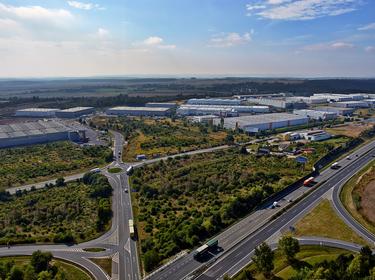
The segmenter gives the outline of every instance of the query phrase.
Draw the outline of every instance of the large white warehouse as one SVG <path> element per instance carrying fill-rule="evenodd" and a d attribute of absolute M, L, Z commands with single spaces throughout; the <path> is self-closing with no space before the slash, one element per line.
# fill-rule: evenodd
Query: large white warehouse
<path fill-rule="evenodd" d="M 25 109 L 21 109 L 16 111 L 15 116 L 20 117 L 29 117 L 44 118 L 48 118 L 55 117 L 56 112 L 60 111 L 59 109 L 41 108 L 27 108 Z"/>
<path fill-rule="evenodd" d="M 211 106 L 203 105 L 190 105 L 188 104 L 180 106 L 177 110 L 177 114 L 186 116 L 187 115 L 201 115 L 218 114 L 222 115 L 236 113 L 234 114 L 241 113 L 268 113 L 270 110 L 268 106 L 235 106 L 237 105 L 232 106 L 210 105 Z"/>
<path fill-rule="evenodd" d="M 69 127 L 59 122 L 50 120 L 48 121 L 42 121 L 21 123 L 6 125 L 0 125 L 0 148 L 12 147 L 16 146 L 25 145 L 37 144 L 42 143 L 65 140 L 78 141 L 85 139 L 85 130 L 78 130 Z"/>
<path fill-rule="evenodd" d="M 212 98 L 209 98 L 205 99 L 189 99 L 186 104 L 195 105 L 237 105 L 237 106 L 241 105 L 242 101 L 237 99 L 224 99 Z"/>
<path fill-rule="evenodd" d="M 307 117 L 311 119 L 320 120 L 331 120 L 337 118 L 337 113 L 335 112 L 324 111 L 316 110 L 311 110 L 304 109 L 300 110 L 294 110 L 293 113 L 297 115 Z"/>
<path fill-rule="evenodd" d="M 266 114 L 256 115 L 237 117 L 228 118 L 224 118 L 224 127 L 228 129 L 234 129 L 239 128 L 247 132 L 252 133 L 267 130 L 292 126 L 307 124 L 309 120 L 309 118 L 292 114 L 284 113 L 274 113 L 272 114 Z M 220 124 L 220 119 L 214 121 L 215 126 Z"/>
<path fill-rule="evenodd" d="M 363 101 L 347 101 L 345 102 L 340 102 L 332 103 L 331 105 L 336 107 L 349 108 L 368 108 L 369 106 L 369 104 L 367 102 Z"/>
<path fill-rule="evenodd" d="M 170 108 L 158 107 L 134 107 L 120 106 L 118 107 L 111 108 L 106 111 L 108 115 L 129 116 L 165 116 L 169 115 L 171 110 Z"/>
<path fill-rule="evenodd" d="M 71 108 L 63 110 L 56 112 L 56 117 L 63 118 L 77 118 L 81 116 L 90 114 L 94 112 L 96 110 L 92 107 L 75 107 Z"/>

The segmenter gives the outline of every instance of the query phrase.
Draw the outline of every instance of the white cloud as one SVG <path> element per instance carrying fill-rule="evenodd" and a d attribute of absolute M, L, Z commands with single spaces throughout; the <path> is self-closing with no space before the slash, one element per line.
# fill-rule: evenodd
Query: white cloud
<path fill-rule="evenodd" d="M 159 45 L 163 43 L 163 39 L 159 37 L 155 36 L 152 36 L 148 38 L 143 41 L 143 44 L 148 46 L 152 46 Z"/>
<path fill-rule="evenodd" d="M 209 46 L 212 47 L 218 47 L 222 48 L 225 47 L 229 47 L 241 45 L 247 43 L 251 41 L 251 35 L 254 31 L 252 29 L 251 33 L 247 32 L 242 35 L 238 33 L 232 32 L 234 33 L 229 33 L 217 35 L 212 38 L 211 38 Z"/>
<path fill-rule="evenodd" d="M 132 45 L 138 48 L 140 47 L 139 51 L 147 51 L 153 48 L 155 49 L 166 50 L 172 50 L 176 49 L 176 45 L 172 44 L 164 44 L 164 39 L 160 37 L 156 36 L 151 36 L 147 38 L 140 43 L 135 43 Z"/>
<path fill-rule="evenodd" d="M 327 50 L 329 51 L 340 50 L 344 50 L 353 49 L 355 46 L 353 44 L 344 42 L 331 42 L 329 43 L 325 43 L 317 44 L 306 46 L 303 49 L 306 51 L 323 51 Z"/>
<path fill-rule="evenodd" d="M 369 46 L 365 48 L 365 51 L 369 53 L 375 53 L 375 46 Z"/>
<path fill-rule="evenodd" d="M 248 15 L 252 15 L 251 13 L 254 9 L 254 7 L 260 7 L 255 14 L 263 18 L 275 20 L 308 20 L 328 16 L 335 16 L 351 12 L 357 9 L 360 2 L 356 0 L 263 0 L 263 2 L 257 2 L 255 5 L 249 4 L 245 7 L 249 13 Z"/>
<path fill-rule="evenodd" d="M 98 29 L 96 34 L 98 38 L 103 39 L 108 38 L 110 34 L 110 33 L 107 29 L 101 28 Z"/>
<path fill-rule="evenodd" d="M 360 31 L 375 30 L 375 22 L 373 23 L 371 23 L 369 24 L 358 28 L 359 32 Z"/>
<path fill-rule="evenodd" d="M 102 7 L 98 4 L 91 3 L 87 3 L 76 1 L 67 1 L 68 5 L 75 8 L 85 10 L 99 9 L 100 10 L 105 9 Z"/>
<path fill-rule="evenodd" d="M 49 9 L 39 6 L 18 6 L 5 5 L 0 2 L 0 19 L 11 19 L 22 22 L 26 23 L 39 24 L 46 24 L 60 26 L 65 26 L 71 22 L 75 18 L 69 11 L 62 9 Z"/>

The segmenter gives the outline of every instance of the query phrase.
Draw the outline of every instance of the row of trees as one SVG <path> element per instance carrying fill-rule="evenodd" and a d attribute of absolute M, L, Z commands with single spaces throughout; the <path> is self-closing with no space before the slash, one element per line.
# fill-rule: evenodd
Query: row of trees
<path fill-rule="evenodd" d="M 341 254 L 335 259 L 330 261 L 324 260 L 313 265 L 297 260 L 296 255 L 300 250 L 300 246 L 298 240 L 290 236 L 283 236 L 278 243 L 278 249 L 285 258 L 288 264 L 292 266 L 296 270 L 296 274 L 288 279 L 295 280 L 328 279 L 331 280 L 368 280 L 375 279 L 375 257 L 368 246 L 363 247 L 359 254 Z M 275 258 L 275 252 L 265 243 L 262 244 L 256 248 L 252 260 L 258 273 L 262 273 L 266 279 L 279 279 L 273 273 Z M 252 271 L 246 269 L 234 278 L 237 280 L 248 280 L 255 279 Z"/>

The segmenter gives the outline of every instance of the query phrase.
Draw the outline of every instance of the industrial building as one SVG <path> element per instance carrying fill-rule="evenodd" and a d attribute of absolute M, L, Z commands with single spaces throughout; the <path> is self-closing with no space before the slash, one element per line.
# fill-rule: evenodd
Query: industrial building
<path fill-rule="evenodd" d="M 187 102 L 187 104 L 194 105 L 221 105 L 234 106 L 238 106 L 242 104 L 242 101 L 237 99 L 224 99 L 212 98 L 208 98 L 206 99 L 189 99 Z"/>
<path fill-rule="evenodd" d="M 212 124 L 214 119 L 216 119 L 219 117 L 215 115 L 205 115 L 201 116 L 193 116 L 188 118 L 193 122 L 199 123 Z"/>
<path fill-rule="evenodd" d="M 287 100 L 292 101 L 297 101 L 304 102 L 304 103 L 312 105 L 317 104 L 323 104 L 327 103 L 327 100 L 328 99 L 317 96 L 303 97 L 305 96 L 296 96 L 292 97 L 288 97 Z"/>
<path fill-rule="evenodd" d="M 55 117 L 56 112 L 60 111 L 59 109 L 41 108 L 27 108 L 25 109 L 21 109 L 16 111 L 15 114 L 16 117 L 26 117 L 45 118 L 51 118 Z"/>
<path fill-rule="evenodd" d="M 106 111 L 107 115 L 128 116 L 166 116 L 170 115 L 171 108 L 155 107 L 134 107 L 120 106 L 118 107 L 111 108 Z"/>
<path fill-rule="evenodd" d="M 36 122 L 30 122 L 6 125 L 0 125 L 0 148 L 14 147 L 17 146 L 27 145 L 45 143 L 56 141 L 68 140 L 77 142 L 82 141 L 86 138 L 84 130 L 79 130 L 73 129 L 59 122 L 54 121 L 50 120 L 49 121 L 41 120 Z"/>
<path fill-rule="evenodd" d="M 178 108 L 177 114 L 186 116 L 187 115 L 206 115 L 210 114 L 227 115 L 234 115 L 230 112 L 241 113 L 268 113 L 270 110 L 268 106 L 240 106 L 232 105 L 234 106 L 216 105 L 209 105 L 211 106 L 203 105 L 192 105 L 186 104 L 188 105 L 183 105 Z"/>
<path fill-rule="evenodd" d="M 307 104 L 304 102 L 296 100 L 285 98 L 286 99 L 266 98 L 248 98 L 247 101 L 255 104 L 271 106 L 276 108 L 285 109 L 303 109 L 307 107 Z"/>
<path fill-rule="evenodd" d="M 332 112 L 315 110 L 302 109 L 300 110 L 294 110 L 293 113 L 297 115 L 307 117 L 311 119 L 318 120 L 332 120 L 337 118 L 337 114 L 336 112 Z"/>
<path fill-rule="evenodd" d="M 75 108 L 71 108 L 63 110 L 56 112 L 56 117 L 61 118 L 77 118 L 86 115 L 88 115 L 95 112 L 95 109 L 92 107 L 73 107 Z"/>
<path fill-rule="evenodd" d="M 306 140 L 313 141 L 321 141 L 329 139 L 332 137 L 330 134 L 322 130 L 312 130 L 314 131 L 309 131 L 300 133 L 302 137 L 306 139 Z"/>
<path fill-rule="evenodd" d="M 350 108 L 368 108 L 369 106 L 369 104 L 367 102 L 363 101 L 347 101 L 345 102 L 340 102 L 332 103 L 331 105 L 335 107 Z"/>
<path fill-rule="evenodd" d="M 175 108 L 177 107 L 177 103 L 171 102 L 165 102 L 161 103 L 157 102 L 149 102 L 148 104 L 147 102 L 145 106 L 148 107 L 165 108 Z"/>
<path fill-rule="evenodd" d="M 370 108 L 375 108 L 375 99 L 366 99 L 368 100 L 364 100 L 368 105 Z"/>
<path fill-rule="evenodd" d="M 229 106 L 230 107 L 220 106 L 211 106 L 189 105 L 182 105 L 176 110 L 176 114 L 182 116 L 191 116 L 196 115 L 194 116 L 205 115 L 227 116 L 238 116 L 239 114 L 234 109 Z"/>
<path fill-rule="evenodd" d="M 338 115 L 341 116 L 349 116 L 353 114 L 355 110 L 354 108 L 347 108 L 337 107 L 324 106 L 320 107 L 314 108 L 319 111 L 334 112 Z"/>
<path fill-rule="evenodd" d="M 261 131 L 293 126 L 307 124 L 309 120 L 308 118 L 292 114 L 284 113 L 273 113 L 271 114 L 266 114 L 246 116 L 228 118 L 224 118 L 224 127 L 228 129 L 234 129 L 239 128 L 246 132 L 251 133 L 255 133 Z M 221 120 L 214 120 L 214 125 L 219 125 Z"/>
<path fill-rule="evenodd" d="M 323 93 L 319 93 L 312 96 L 317 97 L 324 98 L 329 102 L 338 102 L 355 101 L 359 101 L 364 99 L 367 98 L 367 95 L 363 94 L 341 94 Z"/>

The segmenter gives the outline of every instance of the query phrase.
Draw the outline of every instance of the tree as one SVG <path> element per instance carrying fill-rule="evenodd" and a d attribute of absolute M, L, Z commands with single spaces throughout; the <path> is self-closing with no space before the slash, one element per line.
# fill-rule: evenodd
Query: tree
<path fill-rule="evenodd" d="M 57 187 L 61 187 L 65 186 L 65 179 L 63 177 L 59 177 L 58 179 L 57 177 L 55 184 Z"/>
<path fill-rule="evenodd" d="M 151 251 L 147 251 L 144 255 L 144 266 L 146 271 L 148 272 L 155 268 L 159 263 L 160 259 L 158 253 L 154 250 L 149 250 Z"/>
<path fill-rule="evenodd" d="M 273 261 L 274 259 L 274 253 L 270 247 L 264 242 L 262 244 L 255 249 L 255 254 L 253 258 L 252 259 L 255 264 L 256 267 L 259 272 L 263 273 L 266 278 L 269 278 L 274 267 Z"/>
<path fill-rule="evenodd" d="M 35 272 L 38 273 L 40 272 L 48 269 L 50 261 L 52 260 L 52 254 L 49 252 L 42 252 L 38 250 L 32 254 L 31 260 L 31 264 L 34 268 Z"/>
<path fill-rule="evenodd" d="M 52 280 L 53 278 L 53 277 L 49 271 L 43 271 L 39 273 L 38 276 L 37 280 Z"/>
<path fill-rule="evenodd" d="M 280 249 L 287 259 L 289 263 L 294 260 L 295 256 L 300 250 L 300 248 L 298 240 L 290 236 L 284 236 L 279 240 L 278 244 L 278 248 Z"/>
<path fill-rule="evenodd" d="M 13 266 L 8 277 L 7 276 L 7 280 L 23 280 L 23 274 L 24 276 L 22 269 L 17 266 Z"/>
<path fill-rule="evenodd" d="M 248 154 L 246 146 L 242 146 L 240 150 L 241 155 L 242 154 L 246 154 L 244 155 Z"/>

